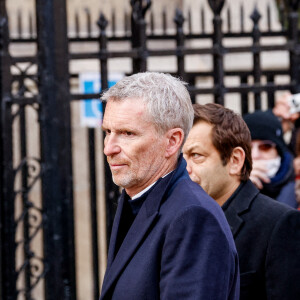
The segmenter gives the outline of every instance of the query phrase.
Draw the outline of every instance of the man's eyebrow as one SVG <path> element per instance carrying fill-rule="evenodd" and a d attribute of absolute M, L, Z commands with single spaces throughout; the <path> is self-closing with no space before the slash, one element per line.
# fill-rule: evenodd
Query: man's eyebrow
<path fill-rule="evenodd" d="M 183 148 L 184 152 L 190 152 L 196 150 L 194 149 L 198 147 L 198 145 L 192 144 L 193 145 L 189 145 Z"/>

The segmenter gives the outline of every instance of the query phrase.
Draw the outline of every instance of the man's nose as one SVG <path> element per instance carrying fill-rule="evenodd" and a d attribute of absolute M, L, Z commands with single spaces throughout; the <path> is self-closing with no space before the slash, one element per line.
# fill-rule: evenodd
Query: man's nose
<path fill-rule="evenodd" d="M 186 169 L 187 169 L 189 175 L 191 175 L 192 171 L 192 168 L 188 160 L 186 158 L 187 165 Z"/>
<path fill-rule="evenodd" d="M 107 156 L 111 156 L 117 154 L 121 152 L 121 148 L 117 141 L 117 139 L 115 135 L 114 134 L 110 134 L 110 135 L 105 137 L 104 144 L 104 154 Z"/>

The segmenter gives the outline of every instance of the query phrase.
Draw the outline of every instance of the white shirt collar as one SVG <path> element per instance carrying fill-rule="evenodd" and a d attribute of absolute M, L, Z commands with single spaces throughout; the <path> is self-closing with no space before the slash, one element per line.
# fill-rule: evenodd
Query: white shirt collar
<path fill-rule="evenodd" d="M 141 196 L 151 188 L 157 181 L 156 181 L 150 185 L 137 194 L 132 197 L 131 200 L 134 200 L 140 197 Z M 168 173 L 161 177 L 163 178 L 170 174 L 172 171 Z"/>

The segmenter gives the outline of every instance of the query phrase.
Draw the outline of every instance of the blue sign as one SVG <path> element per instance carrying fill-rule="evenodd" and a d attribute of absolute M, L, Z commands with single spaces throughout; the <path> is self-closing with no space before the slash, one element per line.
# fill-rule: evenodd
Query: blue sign
<path fill-rule="evenodd" d="M 103 110 L 101 101 L 98 99 L 88 99 L 81 101 L 81 125 L 89 127 L 100 127 L 102 122 L 103 116 Z M 95 93 L 99 93 L 101 89 L 101 81 L 99 73 L 83 73 L 79 75 L 80 85 L 80 89 L 82 93 L 86 94 Z M 124 76 L 121 74 L 113 74 L 109 79 L 108 83 L 109 87 L 113 86 L 119 80 Z"/>

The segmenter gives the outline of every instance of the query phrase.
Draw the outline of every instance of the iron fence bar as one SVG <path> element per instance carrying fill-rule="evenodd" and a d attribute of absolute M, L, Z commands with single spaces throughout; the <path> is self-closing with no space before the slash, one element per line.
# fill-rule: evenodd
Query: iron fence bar
<path fill-rule="evenodd" d="M 91 37 L 92 30 L 91 29 L 91 17 L 90 10 L 87 8 L 85 8 L 86 17 L 87 25 L 87 33 L 88 37 Z"/>
<path fill-rule="evenodd" d="M 69 54 L 70 59 L 74 60 L 89 59 L 93 59 L 97 58 L 103 59 L 120 58 L 124 57 L 129 58 L 135 58 L 139 57 L 139 53 L 137 49 L 125 51 L 106 51 L 101 53 L 97 52 L 73 53 Z M 293 49 L 299 52 L 300 48 L 299 49 L 292 46 L 292 44 L 287 44 L 283 45 L 279 45 L 269 46 L 264 45 L 236 47 L 223 47 L 223 53 L 226 54 L 242 53 L 257 52 L 261 52 L 290 51 Z M 215 54 L 219 52 L 215 49 L 209 48 L 181 48 L 180 52 L 184 55 L 192 55 L 211 54 Z M 154 56 L 176 56 L 178 52 L 177 49 L 173 49 L 169 49 L 155 50 L 147 49 L 147 55 L 151 57 Z M 20 57 L 18 58 L 12 58 L 13 62 L 30 62 L 35 63 L 37 58 L 31 57 Z"/>
<path fill-rule="evenodd" d="M 163 34 L 166 35 L 167 33 L 167 14 L 165 6 L 162 12 L 162 20 Z"/>
<path fill-rule="evenodd" d="M 137 49 L 138 57 L 133 59 L 132 63 L 132 67 L 133 73 L 141 72 L 145 72 L 147 69 L 147 60 L 148 54 L 146 42 L 147 40 L 145 15 L 147 11 L 151 5 L 151 0 L 145 0 L 147 1 L 139 0 L 131 0 L 132 11 L 132 15 L 131 19 L 132 23 L 132 32 L 131 41 L 133 49 Z"/>
<path fill-rule="evenodd" d="M 227 31 L 230 32 L 231 32 L 232 28 L 231 23 L 231 12 L 230 5 L 227 10 Z"/>
<path fill-rule="evenodd" d="M 98 41 L 98 35 L 90 36 L 80 36 L 82 37 L 76 35 L 75 37 L 68 37 L 69 43 L 96 42 Z M 289 33 L 285 30 L 275 30 L 273 31 L 261 31 L 261 37 L 287 37 Z M 177 34 L 155 34 L 151 32 L 147 37 L 148 40 L 174 40 Z M 252 37 L 252 32 L 223 32 L 223 38 L 247 38 Z M 15 37 L 10 37 L 10 43 L 23 43 L 27 44 L 32 43 L 36 43 L 38 38 L 32 37 L 21 37 L 23 38 Z M 185 34 L 185 39 L 211 39 L 213 34 L 208 33 L 189 33 Z M 108 35 L 107 37 L 109 42 L 122 42 L 131 40 L 131 35 L 118 36 L 114 36 Z"/>
<path fill-rule="evenodd" d="M 268 108 L 273 108 L 275 104 L 275 100 L 274 91 L 268 91 L 267 94 L 268 104 Z M 268 74 L 267 77 L 267 82 L 270 83 L 270 82 L 274 84 L 274 74 Z"/>
<path fill-rule="evenodd" d="M 245 85 L 241 85 L 237 87 L 226 87 L 226 93 L 232 93 L 255 92 L 259 93 L 264 92 L 270 92 L 278 90 L 288 90 L 294 87 L 294 85 L 292 84 L 281 84 L 281 85 L 274 83 L 259 84 L 261 83 L 257 84 Z"/>
<path fill-rule="evenodd" d="M 218 2 L 211 0 L 209 4 L 214 13 L 213 22 L 213 36 L 212 40 L 213 44 L 213 54 L 214 84 L 216 88 L 216 93 L 214 94 L 214 98 L 215 102 L 224 105 L 224 73 L 223 58 L 224 50 L 222 44 L 222 19 L 220 15 L 222 9 L 225 1 L 223 0 L 218 1 Z"/>
<path fill-rule="evenodd" d="M 241 111 L 242 115 L 248 113 L 248 93 L 241 93 Z M 241 76 L 240 77 L 240 84 L 242 85 L 246 85 L 248 82 L 248 75 L 243 75 Z"/>
<path fill-rule="evenodd" d="M 33 38 L 34 36 L 34 29 L 33 20 L 32 13 L 30 13 L 29 16 L 29 32 L 30 38 Z"/>
<path fill-rule="evenodd" d="M 283 1 L 280 1 L 279 6 L 279 20 L 281 25 L 282 31 L 285 27 L 285 20 L 286 20 L 285 16 L 285 12 L 284 5 Z"/>
<path fill-rule="evenodd" d="M 96 164 L 95 147 L 95 132 L 94 128 L 88 128 L 88 141 L 89 149 L 88 153 L 89 163 L 89 173 L 90 195 L 90 206 L 91 222 L 92 252 L 92 263 L 93 285 L 93 299 L 95 300 L 99 299 L 100 290 L 99 281 L 100 283 L 99 276 L 98 241 L 97 204 L 96 179 L 96 173 L 95 168 Z"/>
<path fill-rule="evenodd" d="M 260 41 L 260 32 L 259 28 L 258 23 L 261 17 L 260 13 L 259 12 L 256 7 L 251 15 L 251 19 L 253 20 L 253 32 L 252 30 L 253 38 L 253 74 L 254 82 L 255 84 L 260 83 L 261 79 L 260 55 L 259 45 Z M 255 106 L 256 111 L 261 109 L 261 97 L 260 93 L 256 92 L 254 94 Z"/>
<path fill-rule="evenodd" d="M 154 35 L 155 29 L 155 27 L 154 14 L 152 10 L 150 13 L 150 34 L 153 35 Z M 148 36 L 149 38 L 149 35 Z"/>
<path fill-rule="evenodd" d="M 201 28 L 201 33 L 204 34 L 206 30 L 205 23 L 205 15 L 204 8 L 202 5 L 200 11 Z"/>
<path fill-rule="evenodd" d="M 236 87 L 224 87 L 224 92 L 227 93 L 241 93 L 260 92 L 264 92 L 282 90 L 289 90 L 293 88 L 295 86 L 292 84 L 284 84 L 280 85 L 273 83 L 268 83 L 263 85 L 261 84 L 252 84 L 250 85 L 246 84 L 244 85 L 242 84 Z M 193 95 L 198 94 L 213 94 L 217 92 L 217 88 L 216 87 L 208 88 L 188 87 L 189 92 Z"/>
<path fill-rule="evenodd" d="M 22 36 L 23 31 L 22 20 L 22 15 L 20 10 L 18 10 L 17 15 L 17 27 L 18 37 L 21 38 Z"/>
<path fill-rule="evenodd" d="M 267 23 L 268 31 L 271 31 L 272 26 L 271 25 L 271 10 L 270 3 L 268 3 L 267 6 Z"/>
<path fill-rule="evenodd" d="M 110 237 L 115 213 L 115 209 L 119 193 L 118 187 L 114 184 L 112 180 L 112 175 L 108 164 L 105 156 L 103 153 L 104 165 L 104 181 L 105 185 L 106 215 L 106 221 L 107 251 L 109 245 Z M 108 22 L 102 13 L 101 15 L 98 24 L 100 31 L 99 45 L 100 49 L 100 54 L 107 52 L 107 43 L 106 30 Z M 100 58 L 101 82 L 101 91 L 107 90 L 108 86 L 108 75 L 107 58 Z M 105 103 L 103 103 L 103 111 L 105 111 Z"/>
<path fill-rule="evenodd" d="M 292 9 L 288 16 L 288 41 L 291 46 L 290 55 L 290 77 L 291 83 L 295 84 L 294 85 L 293 89 L 291 91 L 292 93 L 296 93 L 300 91 L 299 78 L 299 54 L 298 47 L 299 49 L 298 34 L 298 12 L 297 12 L 299 4 L 298 2 L 299 1 L 295 2 L 295 7 L 293 6 L 291 7 Z"/>
<path fill-rule="evenodd" d="M 177 29 L 176 42 L 177 46 L 176 50 L 177 64 L 177 74 L 181 79 L 185 81 L 186 80 L 185 63 L 185 59 L 184 55 L 182 51 L 184 47 L 184 40 L 183 25 L 185 20 L 181 11 L 177 9 L 176 10 L 176 14 L 174 20 Z"/>
<path fill-rule="evenodd" d="M 241 33 L 244 32 L 244 4 L 242 3 L 240 7 L 240 31 Z"/>
<path fill-rule="evenodd" d="M 70 99 L 69 84 L 67 30 L 66 23 L 66 2 L 62 0 L 36 0 L 38 41 L 39 66 L 38 64 L 39 80 L 38 84 L 40 95 L 40 112 L 39 116 L 40 124 L 41 155 L 42 165 L 42 175 L 43 221 L 43 231 L 45 266 L 45 300 L 70 299 L 76 299 L 74 230 L 72 161 L 70 123 Z"/>
<path fill-rule="evenodd" d="M 6 2 L 3 0 L 0 3 L 0 92 L 1 96 L 0 101 L 0 152 L 1 166 L 0 175 L 0 298 L 4 300 L 13 300 L 17 298 L 16 283 L 17 279 L 15 257 L 16 246 L 15 237 L 16 230 L 14 216 L 15 203 L 14 184 L 12 128 L 13 119 L 9 102 L 11 95 L 11 80 L 9 46 L 9 36 L 7 15 L 6 8 Z"/>
<path fill-rule="evenodd" d="M 112 32 L 112 36 L 116 36 L 116 16 L 115 9 L 112 10 L 111 20 Z"/>
<path fill-rule="evenodd" d="M 126 10 L 124 13 L 124 31 L 125 33 L 124 35 L 126 38 L 130 30 L 130 20 L 128 16 L 128 12 Z"/>
<path fill-rule="evenodd" d="M 79 38 L 80 26 L 80 20 L 79 15 L 77 10 L 75 13 L 75 34 L 76 38 Z"/>
<path fill-rule="evenodd" d="M 188 12 L 188 18 L 187 16 L 188 22 L 188 33 L 190 33 L 191 35 L 192 31 L 192 19 L 191 10 L 189 7 Z M 176 14 L 177 12 L 178 8 L 177 10 L 176 8 Z M 183 34 L 183 30 L 182 28 L 182 32 Z M 182 16 L 183 18 L 183 15 Z M 178 35 L 178 32 L 177 33 Z"/>

